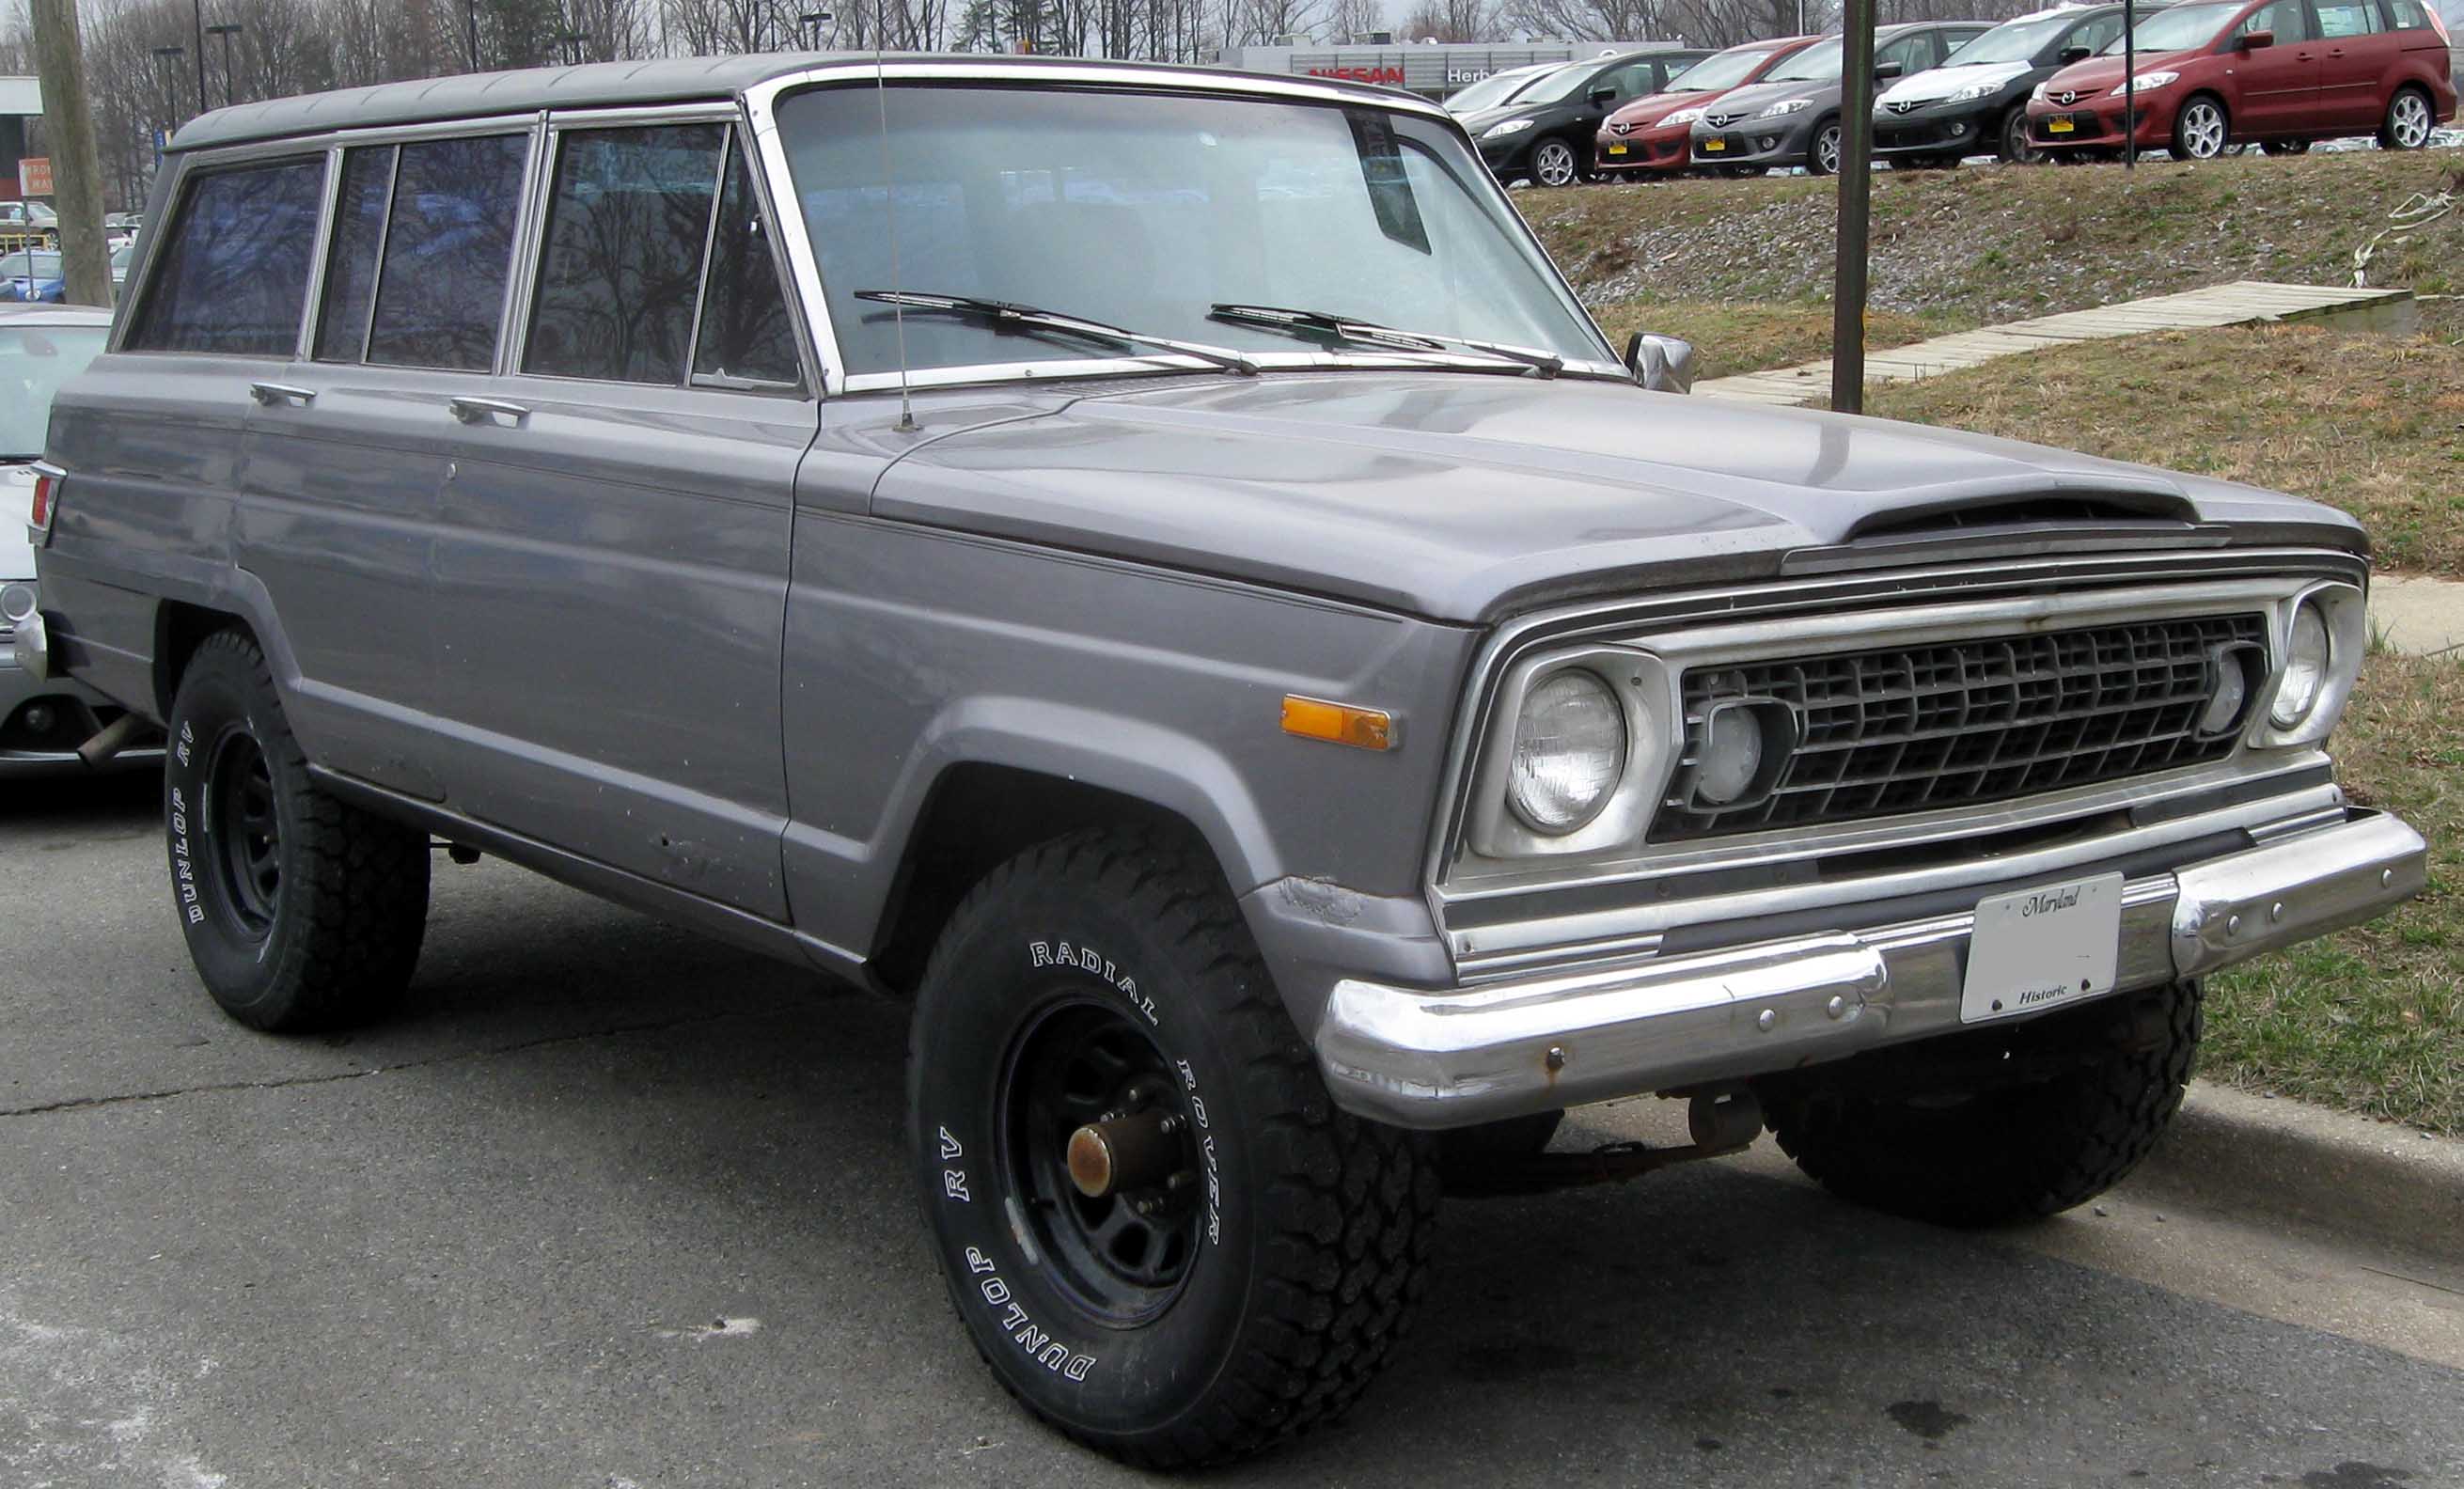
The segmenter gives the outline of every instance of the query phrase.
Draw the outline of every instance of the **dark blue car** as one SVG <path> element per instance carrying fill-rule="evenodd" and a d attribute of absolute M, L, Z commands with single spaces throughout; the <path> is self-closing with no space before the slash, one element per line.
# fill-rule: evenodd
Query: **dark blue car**
<path fill-rule="evenodd" d="M 0 258 L 0 301 L 58 303 L 64 300 L 65 283 L 61 253 L 52 251 L 40 250 L 16 252 Z M 110 272 L 115 292 L 123 285 L 133 254 L 133 246 L 125 244 L 114 250 L 110 259 Z"/>

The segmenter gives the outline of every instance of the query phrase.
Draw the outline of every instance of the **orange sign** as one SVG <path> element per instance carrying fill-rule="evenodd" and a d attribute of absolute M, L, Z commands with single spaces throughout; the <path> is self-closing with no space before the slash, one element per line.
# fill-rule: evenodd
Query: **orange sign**
<path fill-rule="evenodd" d="M 46 157 L 22 158 L 18 163 L 19 193 L 25 197 L 49 197 L 55 194 L 52 162 Z"/>

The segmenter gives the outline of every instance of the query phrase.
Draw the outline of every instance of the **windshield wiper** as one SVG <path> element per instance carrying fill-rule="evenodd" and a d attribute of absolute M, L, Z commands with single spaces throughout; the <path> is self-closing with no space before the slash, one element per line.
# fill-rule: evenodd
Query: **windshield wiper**
<path fill-rule="evenodd" d="M 1397 329 L 1322 311 L 1219 302 L 1211 307 L 1210 318 L 1233 324 L 1277 329 L 1304 336 L 1414 352 L 1441 352 L 1454 345 L 1529 366 L 1545 378 L 1555 377 L 1567 365 L 1564 358 L 1549 351 L 1445 333 Z"/>
<path fill-rule="evenodd" d="M 997 330 L 1012 327 L 1045 331 L 1130 346 L 1150 346 L 1198 359 L 1218 367 L 1246 375 L 1258 375 L 1261 365 L 1240 351 L 1135 332 L 1107 323 L 1026 305 L 981 297 L 892 290 L 859 290 L 856 298 L 920 311 L 981 318 L 993 322 Z"/>

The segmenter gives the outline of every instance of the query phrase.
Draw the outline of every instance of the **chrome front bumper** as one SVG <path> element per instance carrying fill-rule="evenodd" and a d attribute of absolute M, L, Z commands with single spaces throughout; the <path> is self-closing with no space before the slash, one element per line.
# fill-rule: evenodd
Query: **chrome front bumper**
<path fill-rule="evenodd" d="M 1336 983 L 1314 1039 L 1320 1067 L 1338 1104 L 1360 1114 L 1413 1128 L 1449 1128 L 1622 1096 L 1769 1073 L 1960 1029 L 1961 995 L 1973 915 L 1966 912 L 1859 931 L 1826 932 L 1590 972 L 1541 975 L 1439 992 L 1347 979 Z M 2124 884 L 2115 993 L 2195 975 L 2369 918 L 2424 887 L 2427 845 L 2417 832 L 2390 815 L 2349 809 L 2342 821 Z"/>

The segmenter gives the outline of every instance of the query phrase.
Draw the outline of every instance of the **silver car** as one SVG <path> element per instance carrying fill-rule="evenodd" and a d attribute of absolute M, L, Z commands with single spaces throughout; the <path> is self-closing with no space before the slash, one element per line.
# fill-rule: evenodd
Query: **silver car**
<path fill-rule="evenodd" d="M 2365 538 L 2349 516 L 2288 496 L 2057 450 L 1852 417 L 1691 401 L 1681 343 L 1603 339 L 1449 115 L 1392 90 L 1042 58 L 754 56 L 429 80 L 208 114 L 171 142 L 113 346 L 60 399 L 30 655 L 169 727 L 164 887 L 207 989 L 237 1019 L 279 1031 L 374 1018 L 414 974 L 434 836 L 911 999 L 911 1172 L 961 1325 L 1009 1390 L 1060 1431 L 1133 1461 L 1175 1467 L 1239 1456 L 1343 1412 L 1389 1356 L 1425 1285 L 1441 1187 L 1545 1187 L 1736 1150 L 1765 1128 L 1841 1195 L 1953 1225 L 2052 1213 L 2100 1193 L 2147 1153 L 2181 1097 L 2208 972 L 2371 915 L 2422 887 L 2422 839 L 2343 796 L 2325 749 L 2364 651 Z M 1545 1151 L 1565 1106 L 1650 1091 L 1688 1101 L 1696 1141 L 1653 1154 Z"/>
<path fill-rule="evenodd" d="M 55 394 L 104 348 L 111 322 L 111 312 L 82 307 L 0 304 L 0 778 L 83 771 L 75 748 L 121 716 L 125 710 L 83 685 L 65 677 L 37 677 L 16 662 L 15 624 L 39 611 L 34 558 L 24 517 L 31 509 L 37 482 L 36 471 Z M 160 749 L 138 747 L 116 757 L 114 764 L 138 765 L 159 759 Z"/>

